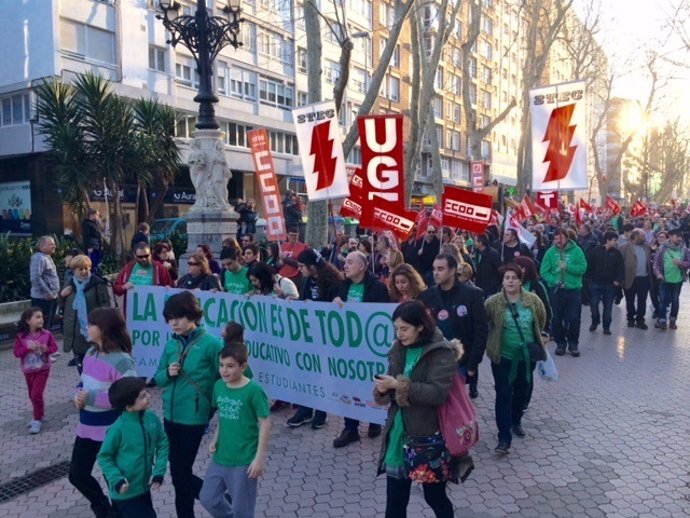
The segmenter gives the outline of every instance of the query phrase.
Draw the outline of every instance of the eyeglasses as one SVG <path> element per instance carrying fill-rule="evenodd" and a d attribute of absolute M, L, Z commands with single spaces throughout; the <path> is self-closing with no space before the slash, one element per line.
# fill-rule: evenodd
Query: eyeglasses
<path fill-rule="evenodd" d="M 195 266 L 200 264 L 197 262 L 193 262 L 189 261 L 187 264 L 190 266 Z"/>
<path fill-rule="evenodd" d="M 136 255 L 136 258 L 139 259 L 148 259 L 150 256 L 150 254 L 145 254 L 147 255 Z"/>

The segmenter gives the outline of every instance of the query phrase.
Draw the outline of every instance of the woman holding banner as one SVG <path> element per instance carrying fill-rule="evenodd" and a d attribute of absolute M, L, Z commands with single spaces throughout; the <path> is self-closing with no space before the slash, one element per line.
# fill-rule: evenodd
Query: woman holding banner
<path fill-rule="evenodd" d="M 221 290 L 220 280 L 211 272 L 207 258 L 203 253 L 197 252 L 190 256 L 187 263 L 189 272 L 179 279 L 177 287 L 187 289 L 198 289 L 204 291 L 217 291 Z"/>
<path fill-rule="evenodd" d="M 406 517 L 412 481 L 404 460 L 410 444 L 423 439 L 433 445 L 429 449 L 439 449 L 442 460 L 438 470 L 446 473 L 439 479 L 435 473 L 422 483 L 425 500 L 433 510 L 437 518 L 452 518 L 454 514 L 453 506 L 446 493 L 446 481 L 457 481 L 457 460 L 449 456 L 440 432 L 438 407 L 444 403 L 449 394 L 453 378 L 457 371 L 457 352 L 454 345 L 445 340 L 426 306 L 421 301 L 407 301 L 398 306 L 392 316 L 397 337 L 388 354 L 389 366 L 386 374 L 375 377 L 374 400 L 382 406 L 390 403 L 379 460 L 378 474 L 387 473 L 386 518 Z"/>

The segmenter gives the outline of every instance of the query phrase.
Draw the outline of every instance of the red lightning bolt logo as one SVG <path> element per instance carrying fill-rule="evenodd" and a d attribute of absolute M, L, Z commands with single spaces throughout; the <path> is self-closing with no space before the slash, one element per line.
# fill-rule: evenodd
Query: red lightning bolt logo
<path fill-rule="evenodd" d="M 333 139 L 330 138 L 330 129 L 331 121 L 325 121 L 314 126 L 312 134 L 310 153 L 315 158 L 314 173 L 318 174 L 316 189 L 319 190 L 326 188 L 331 187 L 334 182 L 337 162 L 337 158 L 333 157 Z"/>
<path fill-rule="evenodd" d="M 544 182 L 561 180 L 566 177 L 571 165 L 577 146 L 570 146 L 577 125 L 570 125 L 570 123 L 575 106 L 575 103 L 565 106 L 553 109 L 543 140 L 543 142 L 549 141 L 549 145 L 542 163 L 550 162 L 544 181 Z"/>

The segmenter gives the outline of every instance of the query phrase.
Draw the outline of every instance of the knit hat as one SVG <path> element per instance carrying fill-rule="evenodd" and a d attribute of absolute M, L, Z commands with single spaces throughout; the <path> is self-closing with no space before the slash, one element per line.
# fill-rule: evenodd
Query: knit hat
<path fill-rule="evenodd" d="M 125 410 L 127 406 L 134 405 L 140 392 L 146 388 L 146 383 L 145 379 L 136 377 L 124 377 L 114 382 L 110 387 L 108 391 L 108 395 L 111 406 L 115 409 L 120 410 Z"/>
<path fill-rule="evenodd" d="M 303 264 L 308 267 L 313 266 L 317 266 L 322 259 L 323 259 L 320 253 L 313 249 L 309 248 L 301 252 L 297 258 L 298 262 Z"/>

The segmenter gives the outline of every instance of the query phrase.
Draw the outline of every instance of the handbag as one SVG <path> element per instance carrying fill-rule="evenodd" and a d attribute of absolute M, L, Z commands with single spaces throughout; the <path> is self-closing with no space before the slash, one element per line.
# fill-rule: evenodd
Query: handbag
<path fill-rule="evenodd" d="M 446 400 L 438 409 L 439 428 L 449 453 L 455 457 L 460 457 L 468 454 L 470 450 L 479 441 L 479 429 L 475 410 L 467 393 L 464 378 L 457 372 L 453 379 L 450 391 Z"/>
<path fill-rule="evenodd" d="M 448 481 L 457 482 L 458 478 L 457 470 L 458 466 L 458 459 L 452 456 L 446 446 L 443 436 L 438 433 L 424 437 L 408 437 L 403 444 L 403 453 L 404 467 L 409 479 L 421 483 L 436 483 Z"/>
<path fill-rule="evenodd" d="M 522 342 L 527 348 L 531 362 L 546 361 L 546 350 L 542 345 L 535 342 L 526 342 L 518 321 L 517 314 L 515 310 L 514 303 L 510 303 L 506 299 L 511 315 L 514 321 Z"/>

